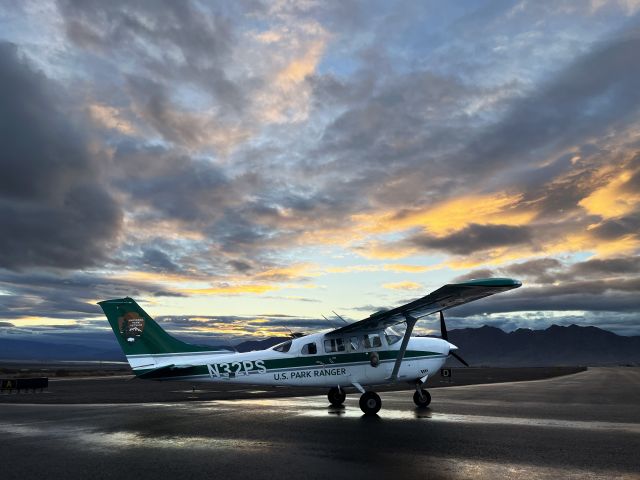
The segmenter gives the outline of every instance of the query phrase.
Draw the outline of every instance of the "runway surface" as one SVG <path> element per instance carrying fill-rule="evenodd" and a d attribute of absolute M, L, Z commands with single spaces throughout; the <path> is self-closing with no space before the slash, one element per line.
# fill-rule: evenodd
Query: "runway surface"
<path fill-rule="evenodd" d="M 419 478 L 424 479 L 493 478 L 609 478 L 640 479 L 640 368 L 594 368 L 582 373 L 545 380 L 432 389 L 432 407 L 416 410 L 408 391 L 382 393 L 383 407 L 378 417 L 363 417 L 357 405 L 358 395 L 349 395 L 344 409 L 329 408 L 324 396 L 126 404 L 0 404 L 0 462 L 2 478 L 183 478 Z"/>

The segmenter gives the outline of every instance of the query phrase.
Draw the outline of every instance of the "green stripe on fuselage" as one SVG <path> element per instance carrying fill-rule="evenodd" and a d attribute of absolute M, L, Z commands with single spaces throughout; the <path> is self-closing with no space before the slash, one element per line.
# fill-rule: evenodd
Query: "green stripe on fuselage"
<path fill-rule="evenodd" d="M 324 355 L 316 355 L 292 357 L 277 359 L 268 359 L 263 361 L 267 372 L 303 368 L 322 368 L 363 364 L 369 364 L 371 352 L 357 352 L 355 353 L 339 353 Z M 209 376 L 209 372 L 206 364 L 191 367 L 177 368 L 169 372 L 165 371 L 159 372 L 157 376 L 150 374 L 147 379 L 170 379 L 176 377 Z M 444 354 L 436 352 L 412 350 L 407 350 L 404 357 L 405 360 L 422 357 L 434 357 L 443 356 Z M 380 361 L 384 362 L 397 359 L 398 350 L 390 351 L 377 351 Z M 242 362 L 242 360 L 233 360 L 226 362 L 214 360 L 210 364 L 232 363 L 236 361 Z M 139 369 L 134 372 L 139 375 L 154 369 Z M 258 373 L 257 369 L 249 373 Z"/>

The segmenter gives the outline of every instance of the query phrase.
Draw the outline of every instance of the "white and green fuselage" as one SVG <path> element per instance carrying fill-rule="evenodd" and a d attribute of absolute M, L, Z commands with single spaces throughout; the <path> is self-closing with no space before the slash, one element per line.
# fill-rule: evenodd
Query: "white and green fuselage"
<path fill-rule="evenodd" d="M 327 331 L 296 338 L 266 350 L 238 353 L 223 349 L 213 350 L 209 347 L 187 344 L 169 335 L 131 298 L 99 302 L 135 374 L 141 378 L 160 380 L 173 380 L 291 386 L 340 387 L 355 385 L 373 385 L 399 381 L 412 382 L 438 371 L 455 346 L 440 338 L 410 337 L 399 372 L 392 379 L 392 370 L 398 356 L 402 337 L 389 328 L 343 334 Z"/>
<path fill-rule="evenodd" d="M 127 359 L 136 373 L 144 378 L 151 378 L 159 380 L 183 380 L 203 382 L 218 382 L 269 385 L 329 387 L 336 386 L 344 387 L 357 383 L 364 385 L 388 384 L 398 354 L 400 343 L 394 335 L 386 335 L 382 332 L 369 332 L 366 336 L 330 337 L 321 332 L 295 339 L 270 349 L 243 353 L 197 352 L 128 355 Z M 413 337 L 409 341 L 396 381 L 414 381 L 439 370 L 454 346 L 444 340 L 427 337 Z M 338 339 L 342 340 L 343 351 L 330 351 Z M 372 339 L 377 339 L 376 348 L 371 341 L 366 347 L 365 342 Z"/>

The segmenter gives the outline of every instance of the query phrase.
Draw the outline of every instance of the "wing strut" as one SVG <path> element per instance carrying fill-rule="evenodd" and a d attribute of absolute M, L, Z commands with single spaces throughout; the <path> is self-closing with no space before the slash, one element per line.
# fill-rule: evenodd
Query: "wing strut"
<path fill-rule="evenodd" d="M 397 379 L 398 372 L 404 357 L 411 335 L 413 329 L 417 321 L 417 319 L 406 313 L 403 314 L 406 320 L 407 327 L 398 353 L 390 378 L 392 381 Z"/>

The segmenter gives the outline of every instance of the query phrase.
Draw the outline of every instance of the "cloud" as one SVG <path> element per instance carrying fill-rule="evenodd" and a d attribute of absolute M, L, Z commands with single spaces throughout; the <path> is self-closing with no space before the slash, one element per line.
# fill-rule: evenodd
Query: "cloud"
<path fill-rule="evenodd" d="M 168 254 L 155 248 L 146 248 L 143 253 L 142 262 L 149 267 L 156 270 L 172 272 L 176 272 L 179 268 L 171 259 Z"/>
<path fill-rule="evenodd" d="M 464 282 L 470 280 L 484 278 L 490 278 L 496 276 L 494 271 L 489 269 L 476 269 L 478 270 L 473 270 L 463 275 L 458 276 L 453 279 L 453 283 Z"/>
<path fill-rule="evenodd" d="M 636 276 L 640 275 L 640 257 L 636 256 L 623 257 L 603 259 L 595 258 L 573 264 L 569 269 L 569 275 L 573 275 L 583 277 L 592 277 L 632 275 Z"/>
<path fill-rule="evenodd" d="M 109 58 L 121 60 L 128 69 L 132 61 L 149 76 L 175 79 L 181 77 L 204 87 L 214 95 L 218 101 L 235 109 L 241 108 L 244 101 L 241 92 L 228 76 L 222 67 L 229 58 L 234 39 L 234 32 L 224 12 L 209 8 L 206 15 L 190 1 L 178 4 L 166 3 L 161 6 L 143 3 L 136 4 L 120 1 L 105 3 L 98 1 L 83 2 L 60 0 L 58 6 L 68 38 L 78 47 Z"/>
<path fill-rule="evenodd" d="M 161 135 L 166 141 L 195 150 L 199 148 L 212 147 L 217 154 L 226 155 L 237 145 L 245 140 L 250 136 L 250 132 L 238 123 L 222 122 L 209 112 L 199 110 L 191 111 L 180 107 L 170 99 L 167 87 L 147 78 L 128 76 L 128 87 L 133 99 L 133 109 L 139 118 Z"/>
<path fill-rule="evenodd" d="M 416 282 L 410 281 L 404 281 L 400 282 L 388 283 L 382 285 L 383 288 L 395 290 L 418 290 L 422 288 L 422 285 Z"/>
<path fill-rule="evenodd" d="M 479 251 L 501 247 L 529 243 L 532 237 L 529 227 L 524 226 L 496 225 L 484 225 L 472 224 L 467 227 L 452 234 L 439 237 L 423 234 L 418 234 L 408 238 L 409 243 L 421 248 L 443 251 L 459 255 L 463 255 Z"/>
<path fill-rule="evenodd" d="M 496 275 L 523 278 L 526 285 L 502 304 L 504 322 L 513 314 L 524 321 L 537 303 L 549 314 L 575 315 L 565 308 L 592 304 L 594 295 L 619 318 L 630 318 L 636 275 L 632 270 L 640 245 L 637 195 L 640 176 L 638 129 L 638 19 L 619 7 L 584 9 L 571 1 L 556 9 L 536 2 L 518 5 L 448 6 L 435 14 L 425 6 L 303 3 L 141 3 L 59 0 L 55 11 L 17 7 L 0 19 L 2 38 L 14 38 L 23 57 L 12 47 L 1 56 L 0 86 L 8 101 L 0 113 L 3 172 L 0 182 L 0 218 L 9 234 L 0 236 L 0 266 L 23 272 L 0 270 L 3 318 L 82 321 L 97 318 L 92 301 L 132 293 L 152 300 L 172 296 L 169 308 L 196 304 L 212 294 L 230 306 L 242 296 L 279 300 L 286 311 L 313 307 L 308 303 L 335 301 L 335 277 L 349 275 L 348 298 L 355 304 L 379 303 L 381 294 L 368 292 L 384 282 L 399 283 L 408 272 L 416 283 L 432 285 L 460 278 Z M 286 290 L 303 287 L 321 287 L 300 298 Z M 383 290 L 382 297 L 391 304 L 403 290 Z"/>
<path fill-rule="evenodd" d="M 61 97 L 54 84 L 41 73 L 34 70 L 19 54 L 16 45 L 0 42 L 0 89 L 3 93 L 3 107 L 0 112 L 0 163 L 4 169 L 0 179 L 0 219 L 4 233 L 0 238 L 0 267 L 16 269 L 32 266 L 76 268 L 95 264 L 106 257 L 121 230 L 122 214 L 120 206 L 102 182 L 104 177 L 100 167 L 101 156 L 92 150 L 89 137 L 79 122 L 66 114 Z"/>
<path fill-rule="evenodd" d="M 512 264 L 504 268 L 504 271 L 514 275 L 522 275 L 530 277 L 539 277 L 546 274 L 549 270 L 561 268 L 563 265 L 557 258 L 539 258 L 520 263 Z"/>

